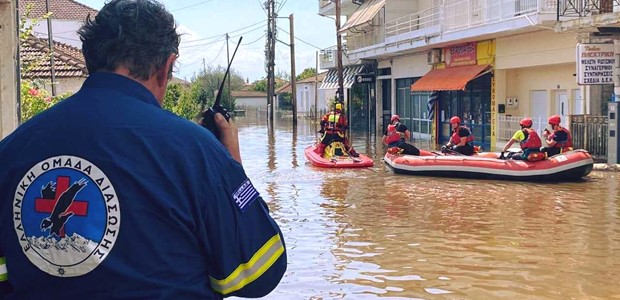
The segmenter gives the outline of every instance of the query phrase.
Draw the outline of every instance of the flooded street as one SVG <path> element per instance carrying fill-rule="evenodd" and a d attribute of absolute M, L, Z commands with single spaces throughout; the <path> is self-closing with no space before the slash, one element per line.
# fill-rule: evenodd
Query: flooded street
<path fill-rule="evenodd" d="M 291 127 L 291 120 L 277 120 L 273 136 L 269 136 L 266 123 L 247 116 L 236 119 L 240 132 L 242 158 L 247 173 L 270 207 L 272 214 L 283 230 L 287 247 L 289 264 L 285 278 L 268 299 L 603 299 L 620 299 L 620 174 L 611 172 L 592 172 L 585 182 L 552 184 L 499 181 L 481 181 L 396 175 L 388 171 L 381 160 L 384 149 L 379 145 L 381 137 L 368 137 L 363 134 L 353 135 L 353 143 L 358 151 L 375 158 L 375 167 L 363 169 L 322 169 L 310 166 L 302 151 L 316 140 L 314 124 L 301 119 L 295 134 Z"/>

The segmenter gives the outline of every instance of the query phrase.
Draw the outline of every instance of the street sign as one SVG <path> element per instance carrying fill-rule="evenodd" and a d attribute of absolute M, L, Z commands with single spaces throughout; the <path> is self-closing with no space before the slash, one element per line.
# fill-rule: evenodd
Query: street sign
<path fill-rule="evenodd" d="M 614 44 L 577 44 L 577 55 L 576 59 L 577 65 L 577 83 L 580 85 L 588 85 L 613 84 L 613 70 L 615 63 L 614 48 Z"/>
<path fill-rule="evenodd" d="M 375 75 L 371 74 L 359 74 L 355 76 L 355 82 L 361 84 L 370 84 L 375 82 Z"/>

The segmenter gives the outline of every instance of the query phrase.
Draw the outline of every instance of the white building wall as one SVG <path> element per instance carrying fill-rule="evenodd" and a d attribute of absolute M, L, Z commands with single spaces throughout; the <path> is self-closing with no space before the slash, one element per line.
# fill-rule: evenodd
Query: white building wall
<path fill-rule="evenodd" d="M 299 114 L 306 115 L 313 113 L 313 111 L 315 104 L 315 95 L 318 95 L 318 99 L 316 99 L 318 111 L 328 110 L 329 97 L 334 95 L 336 90 L 332 90 L 318 89 L 318 94 L 315 94 L 315 83 L 297 83 L 297 110 Z"/>
<path fill-rule="evenodd" d="M 263 110 L 267 109 L 267 97 L 236 97 L 235 104 L 237 108 L 242 109 L 252 108 L 257 109 L 261 109 Z"/>
<path fill-rule="evenodd" d="M 71 20 L 52 20 L 52 30 L 53 36 L 55 41 L 70 45 L 79 49 L 83 48 L 82 47 L 82 43 L 77 32 L 84 22 L 80 22 Z M 42 38 L 48 38 L 47 21 L 43 20 L 35 25 L 34 30 L 36 36 Z"/>
<path fill-rule="evenodd" d="M 73 77 L 69 78 L 56 78 L 57 83 L 56 90 L 57 94 L 61 94 L 69 92 L 70 93 L 74 93 L 79 90 L 86 79 L 86 77 Z M 44 83 L 42 88 L 46 90 L 51 93 L 52 89 L 51 90 L 50 79 L 46 79 L 48 80 L 38 81 Z"/>

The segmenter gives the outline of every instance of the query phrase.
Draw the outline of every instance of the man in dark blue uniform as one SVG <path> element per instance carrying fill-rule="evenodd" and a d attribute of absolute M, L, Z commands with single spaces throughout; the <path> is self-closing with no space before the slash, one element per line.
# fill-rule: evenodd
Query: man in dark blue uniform
<path fill-rule="evenodd" d="M 260 297 L 268 294 L 277 286 L 287 267 L 286 253 L 282 232 L 269 214 L 267 205 L 247 177 L 241 164 L 236 127 L 217 113 L 216 122 L 221 134 L 221 143 L 209 131 L 162 109 L 161 105 L 177 54 L 180 41 L 173 18 L 160 4 L 152 0 L 113 0 L 80 29 L 84 55 L 90 75 L 78 93 L 30 120 L 0 142 L 0 286 L 0 299 L 220 299 L 227 296 Z"/>

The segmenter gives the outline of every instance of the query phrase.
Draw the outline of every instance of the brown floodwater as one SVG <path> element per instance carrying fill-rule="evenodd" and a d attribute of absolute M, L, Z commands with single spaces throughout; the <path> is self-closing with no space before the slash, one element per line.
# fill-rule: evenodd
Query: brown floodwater
<path fill-rule="evenodd" d="M 315 124 L 302 119 L 294 132 L 290 120 L 277 120 L 271 135 L 265 121 L 249 116 L 236 119 L 240 130 L 242 158 L 248 175 L 269 205 L 273 216 L 282 228 L 288 252 L 288 269 L 281 283 L 266 299 L 593 299 L 620 299 L 620 177 L 618 173 L 593 171 L 583 182 L 552 184 L 422 177 L 392 174 L 384 165 L 381 159 L 385 150 L 380 144 L 380 138 L 362 133 L 353 133 L 353 143 L 358 151 L 374 157 L 375 167 L 362 169 L 323 169 L 310 166 L 302 152 L 316 140 Z"/>

